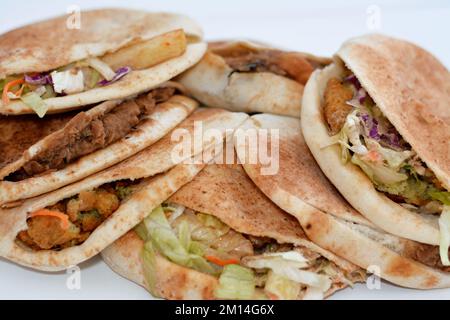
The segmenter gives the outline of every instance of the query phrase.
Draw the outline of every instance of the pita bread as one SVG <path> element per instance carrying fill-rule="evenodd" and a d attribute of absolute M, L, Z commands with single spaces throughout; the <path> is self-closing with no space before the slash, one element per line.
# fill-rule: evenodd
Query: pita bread
<path fill-rule="evenodd" d="M 233 111 L 254 112 L 265 112 L 300 117 L 301 100 L 303 92 L 303 84 L 271 72 L 242 72 L 234 71 L 221 55 L 240 52 L 261 52 L 270 48 L 254 43 L 246 41 L 229 42 L 213 43 L 201 61 L 194 67 L 182 74 L 178 79 L 186 88 L 189 93 L 198 100 L 208 106 L 228 109 Z M 329 63 L 329 59 L 316 57 L 301 53 L 307 60 L 319 65 L 325 65 Z"/>
<path fill-rule="evenodd" d="M 437 220 L 432 217 L 427 218 L 403 207 L 376 190 L 372 182 L 359 168 L 350 162 L 344 165 L 341 162 L 339 146 L 335 145 L 323 148 L 332 143 L 321 112 L 321 97 L 328 79 L 339 75 L 342 69 L 337 65 L 332 65 L 319 73 L 313 74 L 307 86 L 307 94 L 304 98 L 304 107 L 302 114 L 303 133 L 310 149 L 322 170 L 325 174 L 347 200 L 368 219 L 387 232 L 409 239 L 428 244 L 439 245 L 439 229 Z"/>
<path fill-rule="evenodd" d="M 101 254 L 104 261 L 113 271 L 122 276 L 145 288 L 157 297 L 163 297 L 170 300 L 210 300 L 214 299 L 214 291 L 217 287 L 219 283 L 218 278 L 198 271 L 181 266 L 171 262 L 157 253 L 155 255 L 155 268 L 160 271 L 154 275 L 154 283 L 151 287 L 144 274 L 143 264 L 144 264 L 141 254 L 144 247 L 144 241 L 137 235 L 135 231 L 131 230 L 105 249 Z"/>
<path fill-rule="evenodd" d="M 81 12 L 81 29 L 71 29 L 67 27 L 69 16 L 63 16 L 19 28 L 0 36 L 0 80 L 10 75 L 34 72 L 42 72 L 52 70 L 89 57 L 99 57 L 109 52 L 113 52 L 124 46 L 138 40 L 147 40 L 164 33 L 178 29 L 183 29 L 189 38 L 199 43 L 189 43 L 184 54 L 147 69 L 139 70 L 134 70 L 121 80 L 107 86 L 96 88 L 79 93 L 60 97 L 45 99 L 45 103 L 48 107 L 48 113 L 62 112 L 78 108 L 82 106 L 108 100 L 120 99 L 146 91 L 172 78 L 193 65 L 200 60 L 206 49 L 206 44 L 197 41 L 202 37 L 201 28 L 192 20 L 184 16 L 165 13 L 151 13 L 133 10 L 119 9 L 104 9 Z M 22 102 L 17 100 L 5 105 L 0 101 L 0 113 L 12 115 L 34 113 L 32 109 Z"/>
<path fill-rule="evenodd" d="M 318 167 L 308 149 L 303 137 L 299 119 L 262 114 L 253 116 L 245 122 L 242 128 L 251 129 L 280 129 L 279 149 L 280 163 L 280 169 L 276 176 L 261 175 L 261 163 L 252 164 L 247 161 L 245 155 L 248 154 L 249 142 L 236 136 L 236 150 L 246 172 L 255 183 L 270 199 L 284 210 L 298 219 L 308 237 L 318 245 L 365 269 L 378 268 L 381 277 L 398 285 L 414 288 L 423 289 L 446 287 L 450 286 L 450 274 L 434 269 L 416 261 L 412 258 L 417 251 L 426 249 L 425 245 L 391 235 L 379 229 L 366 220 L 351 208 L 352 214 L 339 212 L 339 207 L 350 208 L 347 202 L 338 194 L 329 181 L 320 177 L 324 175 L 317 173 Z M 317 179 L 313 180 L 309 177 L 317 175 Z M 239 128 L 236 132 L 242 134 Z"/>
<path fill-rule="evenodd" d="M 336 54 L 356 76 L 387 118 L 433 172 L 446 188 L 450 191 L 450 114 L 449 110 L 450 100 L 450 73 L 442 63 L 427 51 L 409 42 L 381 35 L 369 35 L 352 39 L 344 43 Z"/>
<path fill-rule="evenodd" d="M 137 153 L 160 139 L 193 112 L 198 105 L 195 101 L 184 96 L 175 95 L 165 102 L 157 105 L 143 120 L 139 122 L 138 126 L 123 138 L 103 148 L 81 157 L 58 170 L 53 170 L 18 181 L 0 181 L 0 204 L 28 198 L 43 194 L 74 182 L 111 166 Z M 4 177 L 18 170 L 46 146 L 47 142 L 64 133 L 65 126 L 43 137 L 35 136 L 39 140 L 24 151 L 20 150 L 22 154 L 19 158 L 0 169 L 0 177 Z M 121 101 L 107 101 L 85 112 L 87 118 L 96 118 L 96 114 L 102 114 L 118 105 Z M 21 124 L 22 120 L 16 121 L 8 118 L 4 121 L 6 125 L 5 130 L 12 126 L 13 137 L 7 135 L 0 139 L 5 140 L 5 147 L 11 148 L 11 142 L 21 138 L 21 132 L 15 132 L 14 124 Z M 40 120 L 35 120 L 35 124 L 40 125 Z M 58 116 L 54 122 L 61 121 Z M 69 121 L 64 115 L 63 120 Z M 23 131 L 27 135 L 28 131 Z"/>
<path fill-rule="evenodd" d="M 343 270 L 349 273 L 358 272 L 358 268 L 352 264 L 317 246 L 308 240 L 296 219 L 290 216 L 276 206 L 263 194 L 258 189 L 246 175 L 242 167 L 237 164 L 209 164 L 188 184 L 184 186 L 168 199 L 168 202 L 180 204 L 195 211 L 208 213 L 216 217 L 234 230 L 247 235 L 276 239 L 278 243 L 289 243 L 299 247 L 305 247 L 336 263 Z M 169 299 L 215 299 L 214 290 L 219 285 L 216 277 L 183 267 L 169 261 L 157 252 L 155 259 L 155 274 L 144 276 L 144 263 L 141 256 L 144 243 L 133 230 L 125 235 L 102 252 L 103 259 L 114 271 L 148 289 L 153 295 Z M 327 296 L 339 289 L 346 287 L 344 283 L 335 283 L 326 294 Z M 151 285 L 148 280 L 151 275 Z"/>
<path fill-rule="evenodd" d="M 246 114 L 232 113 L 219 109 L 211 110 L 199 109 L 172 131 L 183 130 L 193 138 L 193 142 L 198 148 L 187 150 L 182 157 L 173 158 L 174 151 L 180 143 L 170 133 L 153 145 L 130 158 L 106 170 L 86 178 L 78 182 L 44 195 L 27 200 L 19 207 L 0 210 L 0 255 L 19 264 L 46 271 L 57 271 L 79 263 L 95 255 L 136 225 L 154 208 L 164 201 L 175 191 L 193 178 L 214 155 L 209 149 L 216 149 L 215 144 L 223 144 L 223 139 L 246 119 Z M 19 232 L 27 228 L 27 218 L 29 213 L 53 204 L 86 190 L 90 190 L 106 183 L 126 179 L 136 180 L 141 178 L 138 190 L 122 202 L 120 206 L 113 214 L 91 233 L 87 240 L 79 245 L 63 249 L 59 251 L 51 250 L 45 250 L 33 251 L 18 244 L 16 237 Z M 220 133 L 217 139 L 205 139 L 194 134 L 194 124 L 200 120 L 205 128 L 216 128 Z"/>

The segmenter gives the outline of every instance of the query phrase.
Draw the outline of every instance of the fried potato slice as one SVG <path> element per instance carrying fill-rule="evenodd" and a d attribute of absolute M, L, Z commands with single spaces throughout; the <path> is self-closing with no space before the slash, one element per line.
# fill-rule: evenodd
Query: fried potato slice
<path fill-rule="evenodd" d="M 185 52 L 187 44 L 186 35 L 182 29 L 178 29 L 161 35 L 145 41 L 135 42 L 114 52 L 104 55 L 101 59 L 113 69 L 115 70 L 121 67 L 128 66 L 135 70 L 140 69 L 145 69 L 181 55 Z"/>

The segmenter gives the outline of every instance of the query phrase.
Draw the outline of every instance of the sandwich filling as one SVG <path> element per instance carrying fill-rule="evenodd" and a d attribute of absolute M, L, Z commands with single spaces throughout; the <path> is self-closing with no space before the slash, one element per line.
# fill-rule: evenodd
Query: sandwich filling
<path fill-rule="evenodd" d="M 155 265 L 155 255 L 159 254 L 176 264 L 217 277 L 219 284 L 214 293 L 217 299 L 251 299 L 260 298 L 281 299 L 322 298 L 333 287 L 339 288 L 345 285 L 364 280 L 365 275 L 363 271 L 349 273 L 341 269 L 335 264 L 309 248 L 277 243 L 274 239 L 243 234 L 234 230 L 212 215 L 195 211 L 173 203 L 165 203 L 153 211 L 135 230 L 145 244 L 142 254 L 144 265 L 144 273 L 150 286 L 154 283 Z"/>
<path fill-rule="evenodd" d="M 2 92 L 2 105 L 7 105 L 13 100 L 20 100 L 36 112 L 39 117 L 43 117 L 48 109 L 45 99 L 79 93 L 92 89 L 106 86 L 120 80 L 133 70 L 146 69 L 170 59 L 180 56 L 185 52 L 187 45 L 187 40 L 183 30 L 179 29 L 164 34 L 145 41 L 134 42 L 113 52 L 108 53 L 101 57 L 92 57 L 63 66 L 57 69 L 41 73 L 32 73 L 13 75 L 0 80 L 0 92 Z"/>
<path fill-rule="evenodd" d="M 121 139 L 134 130 L 154 109 L 157 104 L 165 102 L 175 94 L 175 88 L 168 87 L 154 89 L 136 98 L 123 102 L 108 112 L 91 117 L 85 112 L 79 112 L 65 124 L 63 128 L 46 138 L 44 146 L 18 170 L 7 176 L 4 180 L 19 181 L 29 178 L 54 170 L 59 170 L 81 157 L 103 148 Z M 7 156 L 0 162 L 0 166 L 4 166 L 17 160 L 22 156 L 23 151 L 30 147 L 25 140 L 25 146 L 19 149 L 17 145 L 20 141 L 11 140 L 12 147 L 5 145 L 4 149 L 12 148 L 17 151 L 5 152 Z"/>
<path fill-rule="evenodd" d="M 305 85 L 311 74 L 315 69 L 324 67 L 324 65 L 309 59 L 303 54 L 295 52 L 285 52 L 278 50 L 271 49 L 245 50 L 214 50 L 214 44 L 211 51 L 223 57 L 226 63 L 232 68 L 234 72 L 268 72 L 289 78 L 300 83 L 300 84 Z"/>
<path fill-rule="evenodd" d="M 122 180 L 102 185 L 92 190 L 87 191 L 83 191 L 73 197 L 67 198 L 47 207 L 29 213 L 27 221 L 27 229 L 20 232 L 17 236 L 16 241 L 27 248 L 35 251 L 44 250 L 58 250 L 82 244 L 98 226 L 99 226 L 119 208 L 122 202 L 129 198 L 131 194 L 138 189 L 139 180 Z"/>
<path fill-rule="evenodd" d="M 325 90 L 323 115 L 328 125 L 333 141 L 341 146 L 341 159 L 344 164 L 350 161 L 361 169 L 373 183 L 375 188 L 393 201 L 411 211 L 431 217 L 439 217 L 439 224 L 441 231 L 441 241 L 440 252 L 443 265 L 450 266 L 450 262 L 448 258 L 448 249 L 450 242 L 450 192 L 444 188 L 433 172 L 420 158 L 408 143 L 402 137 L 396 129 L 383 114 L 380 109 L 355 77 L 348 69 L 341 79 L 331 78 L 328 82 Z"/>

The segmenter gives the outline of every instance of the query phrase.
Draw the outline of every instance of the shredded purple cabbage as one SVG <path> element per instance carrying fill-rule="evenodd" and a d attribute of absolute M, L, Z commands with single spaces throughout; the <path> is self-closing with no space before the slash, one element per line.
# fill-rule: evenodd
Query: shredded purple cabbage
<path fill-rule="evenodd" d="M 41 85 L 52 84 L 52 79 L 50 75 L 51 74 L 41 74 L 33 75 L 33 76 L 25 74 L 24 78 L 26 83 L 33 85 Z"/>
<path fill-rule="evenodd" d="M 384 145 L 398 149 L 402 149 L 401 142 L 401 138 L 399 134 L 394 130 L 390 129 L 386 132 L 382 132 L 384 129 L 380 128 L 378 120 L 374 118 L 368 114 L 361 114 L 360 117 L 363 121 L 365 131 L 369 137 L 378 141 Z"/>
<path fill-rule="evenodd" d="M 367 114 L 363 114 L 359 117 L 363 120 L 364 126 L 369 137 L 378 141 L 380 141 L 381 137 L 380 135 L 378 126 L 379 124 L 377 120 L 371 116 Z"/>
<path fill-rule="evenodd" d="M 367 95 L 366 91 L 362 88 L 360 88 L 357 93 L 356 96 L 356 97 L 358 100 L 360 104 L 364 104 L 364 103 L 366 99 Z"/>
<path fill-rule="evenodd" d="M 359 81 L 353 73 L 352 75 L 348 76 L 345 79 L 344 77 L 344 82 L 347 82 L 353 85 L 356 89 L 356 90 L 360 90 L 362 87 Z"/>
<path fill-rule="evenodd" d="M 383 133 L 381 136 L 381 140 L 386 143 L 386 144 L 397 148 L 401 148 L 400 141 L 400 137 L 397 133 L 391 132 L 387 132 L 389 133 Z"/>
<path fill-rule="evenodd" d="M 110 80 L 109 81 L 105 79 L 99 82 L 98 84 L 101 86 L 105 86 L 113 83 L 117 81 L 123 77 L 130 72 L 131 72 L 131 68 L 129 67 L 122 67 L 118 69 L 117 68 L 115 76 Z"/>

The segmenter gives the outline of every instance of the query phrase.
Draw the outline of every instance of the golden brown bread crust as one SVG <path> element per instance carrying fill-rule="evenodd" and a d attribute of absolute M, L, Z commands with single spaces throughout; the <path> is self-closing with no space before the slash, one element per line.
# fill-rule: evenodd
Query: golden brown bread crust
<path fill-rule="evenodd" d="M 245 172 L 240 164 L 209 164 L 189 183 L 181 188 L 173 195 L 168 200 L 198 211 L 208 213 L 218 218 L 233 229 L 243 234 L 272 238 L 281 243 L 290 243 L 300 246 L 304 246 L 316 253 L 336 263 L 341 269 L 350 273 L 359 269 L 351 263 L 341 264 L 339 259 L 313 244 L 306 238 L 305 234 L 297 220 L 293 217 L 287 214 L 268 199 L 252 182 Z M 140 253 L 143 247 L 143 242 L 133 230 L 111 245 L 102 252 L 103 260 L 116 272 L 128 279 L 145 287 L 154 295 L 170 299 L 214 299 L 214 291 L 218 284 L 218 279 L 209 275 L 176 264 L 156 253 L 155 263 L 150 286 L 148 278 L 144 277 L 143 261 Z M 324 295 L 329 296 L 334 292 L 347 286 L 343 283 L 336 283 Z"/>
<path fill-rule="evenodd" d="M 190 183 L 179 190 L 168 200 L 185 206 L 200 212 L 212 214 L 237 231 L 255 236 L 276 238 L 279 242 L 292 242 L 292 239 L 306 237 L 297 220 L 283 211 L 267 198 L 253 183 L 246 175 L 241 165 L 212 164 L 208 166 Z"/>
<path fill-rule="evenodd" d="M 367 35 L 346 41 L 337 54 L 354 73 L 384 114 L 433 172 L 446 188 L 450 189 L 450 87 L 450 72 L 435 57 L 425 50 L 409 42 L 380 35 Z"/>
<path fill-rule="evenodd" d="M 311 69 L 320 68 L 330 63 L 331 59 L 318 57 L 305 53 L 292 54 L 309 66 L 305 74 L 302 66 L 291 55 L 285 52 L 282 64 L 286 70 L 281 70 L 280 66 L 275 67 L 285 76 L 269 71 L 267 64 L 270 59 L 264 62 L 260 58 L 270 52 L 279 54 L 283 52 L 259 43 L 244 41 L 224 41 L 209 43 L 209 50 L 198 64 L 178 77 L 178 81 L 186 87 L 188 93 L 207 106 L 251 113 L 258 112 L 264 112 L 299 117 L 305 77 L 309 77 Z M 255 60 L 261 60 L 256 65 L 267 65 L 256 72 L 237 72 L 227 62 L 228 58 L 243 56 L 260 56 Z M 287 69 L 296 69 L 290 78 L 285 75 Z M 292 80 L 298 75 L 302 83 Z M 299 69 L 303 71 L 296 74 Z"/>
<path fill-rule="evenodd" d="M 43 194 L 77 181 L 132 156 L 160 139 L 190 114 L 198 105 L 196 101 L 180 95 L 175 95 L 164 103 L 160 104 L 140 122 L 136 128 L 125 137 L 105 147 L 85 155 L 57 170 L 50 170 L 42 174 L 18 181 L 0 181 L 0 204 L 28 198 Z M 14 161 L 0 168 L 0 179 L 18 170 L 43 149 L 49 140 L 56 139 L 58 135 L 64 135 L 64 127 L 44 137 L 25 150 L 22 149 L 22 155 Z M 95 118 L 121 102 L 116 100 L 105 102 L 86 111 L 87 117 Z"/>
<path fill-rule="evenodd" d="M 218 284 L 218 278 L 176 264 L 163 257 L 158 253 L 155 254 L 155 273 L 151 275 L 153 280 L 152 285 L 149 284 L 148 278 L 144 276 L 145 271 L 141 253 L 145 242 L 132 230 L 102 251 L 102 257 L 111 269 L 120 275 L 142 286 L 156 296 L 172 300 L 196 299 L 207 300 L 214 299 L 214 291 Z"/>
<path fill-rule="evenodd" d="M 168 31 L 183 28 L 187 34 L 198 37 L 202 36 L 201 28 L 185 16 L 163 13 L 150 13 L 143 11 L 120 9 L 103 9 L 81 12 L 81 29 L 69 29 L 66 24 L 69 16 L 62 16 L 25 26 L 8 32 L 0 36 L 0 79 L 8 75 L 30 72 L 41 72 L 50 70 L 90 56 L 99 56 L 115 50 L 136 39 L 148 39 Z"/>
<path fill-rule="evenodd" d="M 98 253 L 132 228 L 146 217 L 151 210 L 167 199 L 177 190 L 192 179 L 214 155 L 210 150 L 216 143 L 221 143 L 228 131 L 236 129 L 248 116 L 240 113 L 232 113 L 217 109 L 200 109 L 190 118 L 188 118 L 177 127 L 193 137 L 192 127 L 195 120 L 203 121 L 203 126 L 206 130 L 214 128 L 220 131 L 220 141 L 214 140 L 202 141 L 201 135 L 196 135 L 194 143 L 197 147 L 193 150 L 186 150 L 183 155 L 177 158 L 172 157 L 174 148 L 181 142 L 171 138 L 171 132 L 149 147 L 116 165 L 82 180 L 46 194 L 25 201 L 18 207 L 6 209 L 0 209 L 0 256 L 26 266 L 41 270 L 52 271 L 62 270 L 71 265 L 76 265 Z M 80 245 L 57 251 L 51 250 L 31 251 L 18 245 L 15 240 L 18 233 L 28 227 L 26 221 L 29 213 L 56 203 L 60 200 L 70 197 L 86 190 L 91 190 L 106 183 L 126 179 L 134 180 L 149 177 L 142 180 L 138 189 L 127 200 L 123 201 L 117 210 L 97 228 L 93 231 L 87 240 Z M 190 158 L 195 155 L 198 157 L 185 163 L 180 163 Z"/>
<path fill-rule="evenodd" d="M 350 260 L 361 267 L 368 268 L 371 266 L 378 266 L 381 274 L 381 277 L 396 284 L 407 287 L 421 289 L 426 289 L 448 287 L 450 284 L 450 279 L 448 275 L 423 265 L 415 261 L 401 256 L 391 250 L 361 234 L 352 231 L 336 219 L 320 211 L 308 213 L 299 217 L 308 237 L 322 247 Z"/>
<path fill-rule="evenodd" d="M 343 219 L 365 224 L 369 223 L 361 215 L 348 204 L 324 175 L 315 161 L 306 144 L 301 131 L 300 121 L 298 119 L 286 117 L 264 114 L 260 114 L 251 117 L 242 127 L 244 130 L 248 128 L 258 128 L 279 130 L 279 171 L 274 175 L 265 175 L 261 174 L 266 166 L 260 162 L 254 164 L 245 159 L 242 159 L 238 150 L 239 158 L 244 164 L 244 168 L 258 187 L 270 198 L 281 188 L 301 197 L 303 201 L 316 208 L 323 211 L 337 216 Z M 269 139 L 267 150 L 271 150 L 271 145 L 272 141 Z M 251 150 L 246 150 L 249 155 Z"/>

